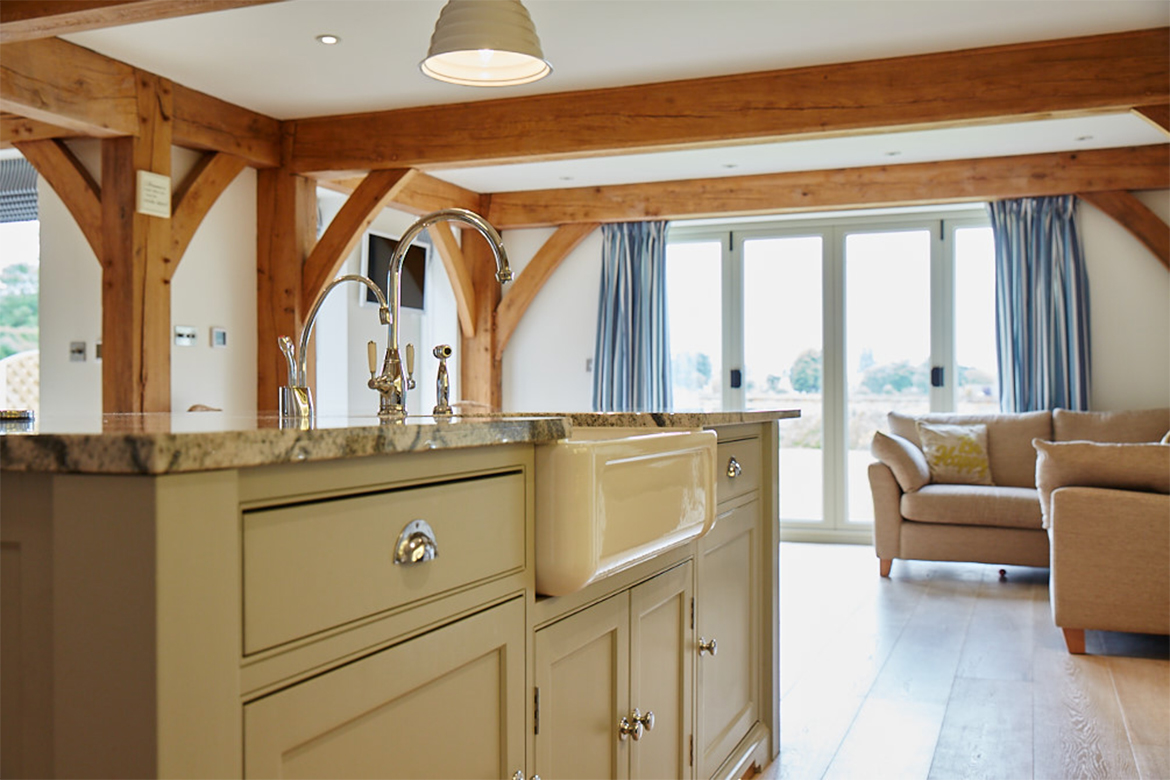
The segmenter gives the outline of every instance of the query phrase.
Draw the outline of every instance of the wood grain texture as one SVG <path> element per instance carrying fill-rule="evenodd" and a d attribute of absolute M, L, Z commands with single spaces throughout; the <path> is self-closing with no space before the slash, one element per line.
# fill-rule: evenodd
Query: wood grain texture
<path fill-rule="evenodd" d="M 169 255 L 172 259 L 168 269 L 168 280 L 172 278 L 192 238 L 205 217 L 219 197 L 247 165 L 244 159 L 223 153 L 208 153 L 203 156 L 181 184 L 174 190 L 173 199 Z"/>
<path fill-rule="evenodd" d="M 455 297 L 458 319 L 463 337 L 472 338 L 476 335 L 475 304 L 475 292 L 467 261 L 449 223 L 441 222 L 427 228 L 445 269 Z"/>
<path fill-rule="evenodd" d="M 1134 109 L 1134 112 L 1156 126 L 1169 136 L 1170 134 L 1170 104 L 1159 104 L 1155 105 L 1141 106 Z"/>
<path fill-rule="evenodd" d="M 501 298 L 500 284 L 495 277 L 495 262 L 490 248 L 485 240 L 478 236 L 462 245 L 462 251 L 473 283 L 475 306 L 473 312 L 475 319 L 475 336 L 462 335 L 460 356 L 461 400 L 475 403 L 492 410 L 499 410 L 502 406 L 502 370 L 495 351 L 496 321 L 495 312 Z M 482 196 L 477 212 L 481 214 L 490 213 L 491 196 Z"/>
<path fill-rule="evenodd" d="M 0 111 L 0 148 L 8 148 L 19 142 L 59 138 L 76 137 L 78 133 L 59 126 L 26 118 L 18 115 Z"/>
<path fill-rule="evenodd" d="M 1170 271 L 1170 227 L 1156 214 L 1130 192 L 1123 190 L 1078 193 L 1078 197 L 1096 207 L 1114 220 L 1128 231 L 1141 243 L 1148 248 L 1165 267 Z"/>
<path fill-rule="evenodd" d="M 297 172 L 369 169 L 373 167 L 434 167 L 473 162 L 511 162 L 585 157 L 622 152 L 661 150 L 862 133 L 880 129 L 940 127 L 1035 117 L 1121 110 L 1170 101 L 1165 65 L 1170 56 L 1170 29 L 1160 29 L 702 79 L 298 120 L 290 165 Z"/>
<path fill-rule="evenodd" d="M 410 181 L 394 195 L 393 204 L 396 209 L 417 215 L 421 215 L 445 208 L 462 208 L 474 211 L 479 207 L 479 194 L 416 170 Z M 320 179 L 318 183 L 325 188 L 343 192 L 351 192 L 360 184 L 364 177 L 348 177 L 339 179 Z"/>
<path fill-rule="evenodd" d="M 825 209 L 984 201 L 997 199 L 1124 189 L 1155 189 L 1170 186 L 1170 146 L 1147 146 L 833 170 L 809 171 L 709 179 L 505 193 L 493 195 L 493 223 L 502 230 L 580 222 L 613 222 L 813 211 Z"/>
<path fill-rule="evenodd" d="M 316 191 L 313 181 L 295 175 L 284 169 L 261 169 L 257 175 L 257 411 L 274 413 L 278 406 L 278 387 L 285 383 L 285 361 L 276 343 L 281 334 L 297 339 L 306 310 L 300 296 L 302 267 L 316 238 Z"/>
<path fill-rule="evenodd" d="M 324 234 L 316 243 L 304 264 L 299 294 L 306 311 L 340 268 L 363 234 L 393 196 L 394 191 L 405 184 L 414 173 L 406 168 L 372 171 L 353 192 L 330 223 Z"/>
<path fill-rule="evenodd" d="M 104 137 L 136 134 L 138 130 L 135 71 L 129 66 L 58 38 L 5 44 L 0 64 L 0 109 L 32 119 L 56 125 L 91 136 Z"/>
<path fill-rule="evenodd" d="M 938 777 L 1005 778 L 1166 778 L 1170 752 L 1170 641 L 1166 636 L 1087 631 L 1089 656 L 1070 656 L 1051 617 L 1047 569 L 1009 566 L 1002 582 L 994 565 L 899 560 L 889 580 L 873 576 L 872 550 L 864 546 L 780 544 L 781 753 L 762 774 L 766 780 L 844 776 L 917 778 Z M 953 676 L 936 742 L 930 740 L 939 700 L 948 673 Z M 940 636 L 937 656 L 927 649 L 926 634 L 933 622 L 955 636 Z M 904 660 L 910 656 L 936 671 L 922 670 Z M 953 650 L 957 642 L 963 648 L 956 666 Z M 832 579 L 817 578 L 825 571 L 834 571 Z"/>
<path fill-rule="evenodd" d="M 50 185 L 65 204 L 98 259 L 103 256 L 101 194 L 99 185 L 67 146 L 59 140 L 37 140 L 18 143 L 16 147 Z"/>
<path fill-rule="evenodd" d="M 51 37 L 89 30 L 274 2 L 275 0 L 6 0 L 0 8 L 0 43 Z"/>
<path fill-rule="evenodd" d="M 596 223 L 577 223 L 560 227 L 541 247 L 513 283 L 507 295 L 503 297 L 497 310 L 496 358 L 501 361 L 508 342 L 522 319 L 525 312 L 550 277 L 569 254 L 594 230 L 600 226 Z"/>
<path fill-rule="evenodd" d="M 176 144 L 195 149 L 226 152 L 244 158 L 251 166 L 259 168 L 280 166 L 281 160 L 281 123 L 274 119 L 178 84 L 174 88 L 175 123 L 174 136 Z"/>

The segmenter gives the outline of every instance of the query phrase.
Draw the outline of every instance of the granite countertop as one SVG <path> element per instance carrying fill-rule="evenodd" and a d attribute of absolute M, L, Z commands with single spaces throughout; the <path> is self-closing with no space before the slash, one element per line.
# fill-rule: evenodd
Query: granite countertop
<path fill-rule="evenodd" d="M 796 410 L 729 412 L 492 414 L 457 416 L 447 420 L 426 416 L 412 417 L 401 423 L 382 423 L 374 416 L 342 418 L 320 417 L 312 429 L 281 428 L 281 419 L 274 415 L 246 415 L 217 412 L 190 412 L 167 414 L 116 414 L 90 418 L 49 416 L 32 423 L 0 422 L 0 469 L 14 471 L 119 474 L 162 474 L 338 459 L 381 454 L 486 446 L 510 443 L 539 443 L 571 438 L 573 427 L 696 428 L 742 423 L 756 423 L 800 416 Z"/>

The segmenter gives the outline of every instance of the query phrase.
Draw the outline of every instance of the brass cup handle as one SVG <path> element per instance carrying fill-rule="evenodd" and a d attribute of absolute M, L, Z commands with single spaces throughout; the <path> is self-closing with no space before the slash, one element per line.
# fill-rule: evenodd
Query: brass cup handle
<path fill-rule="evenodd" d="M 713 657 L 717 655 L 717 642 L 715 638 L 709 640 L 705 640 L 701 636 L 698 643 L 699 655 L 702 656 L 705 652 L 710 654 Z"/>
<path fill-rule="evenodd" d="M 742 467 L 733 455 L 729 460 L 727 465 L 726 474 L 728 478 L 733 479 L 739 477 L 742 473 Z"/>

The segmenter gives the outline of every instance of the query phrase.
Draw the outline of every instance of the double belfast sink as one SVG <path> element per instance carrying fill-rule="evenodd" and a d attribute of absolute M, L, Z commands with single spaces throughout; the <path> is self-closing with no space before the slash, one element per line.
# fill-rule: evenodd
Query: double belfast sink
<path fill-rule="evenodd" d="M 712 431 L 633 428 L 577 428 L 569 438 L 537 446 L 535 484 L 536 592 L 551 596 L 565 595 L 707 533 L 715 523 L 716 434 Z"/>

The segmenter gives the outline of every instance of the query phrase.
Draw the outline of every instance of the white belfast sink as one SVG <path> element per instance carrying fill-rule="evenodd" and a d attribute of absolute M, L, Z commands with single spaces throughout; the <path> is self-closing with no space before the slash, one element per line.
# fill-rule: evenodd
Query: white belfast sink
<path fill-rule="evenodd" d="M 577 428 L 568 439 L 536 446 L 535 500 L 536 586 L 538 593 L 555 596 L 572 593 L 598 580 L 709 532 L 715 521 L 716 434 L 712 431 L 666 431 L 642 428 Z"/>

